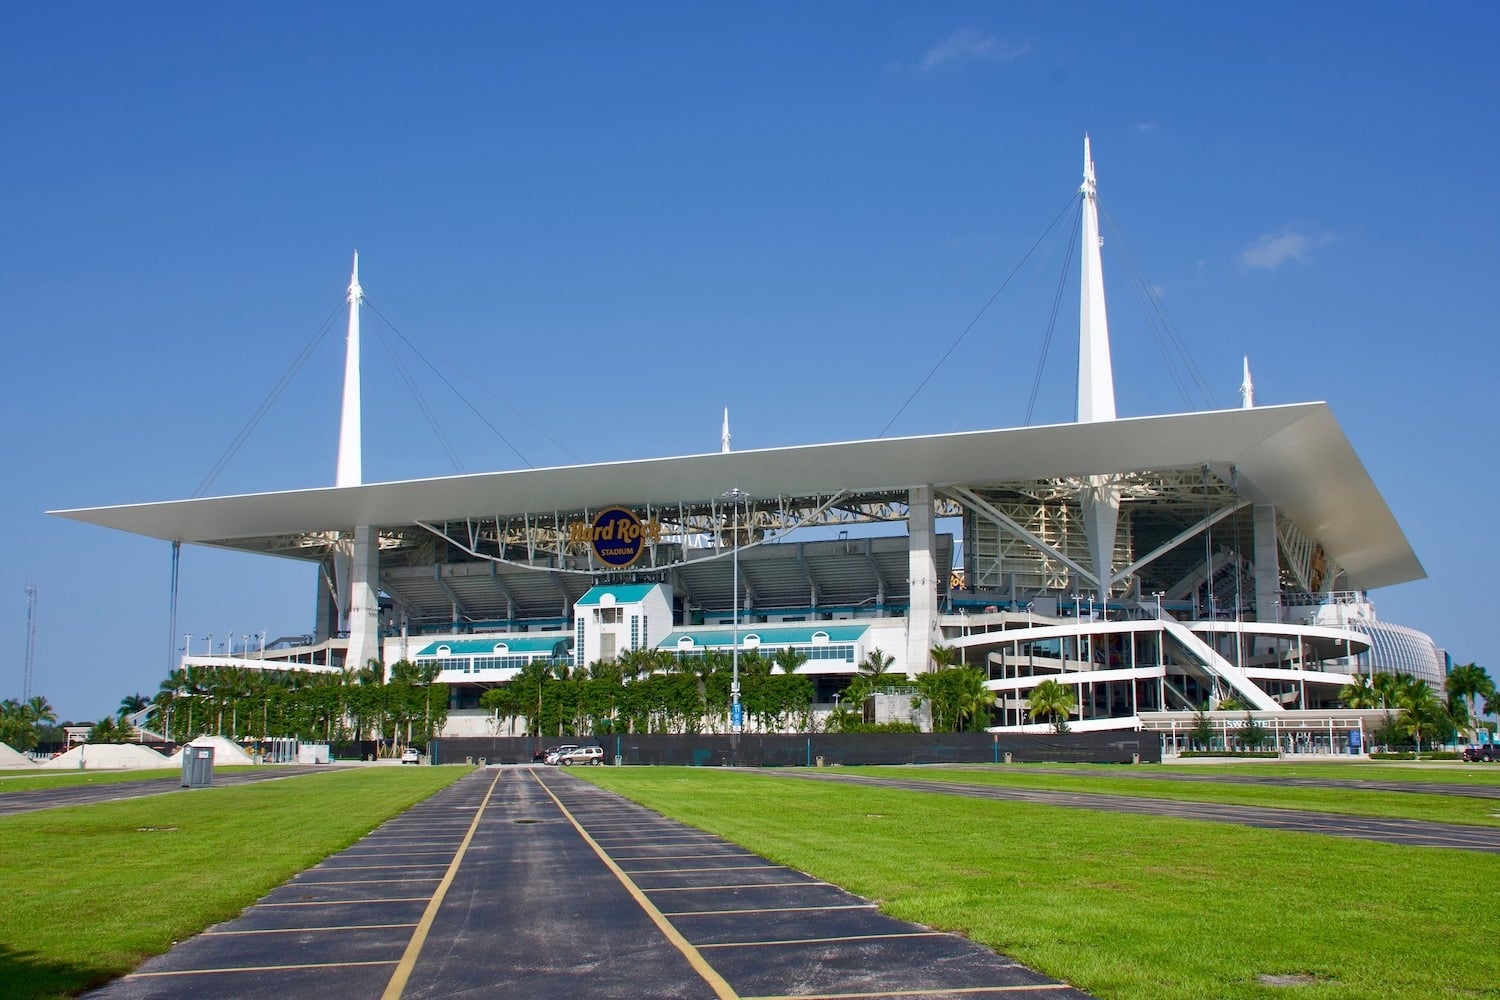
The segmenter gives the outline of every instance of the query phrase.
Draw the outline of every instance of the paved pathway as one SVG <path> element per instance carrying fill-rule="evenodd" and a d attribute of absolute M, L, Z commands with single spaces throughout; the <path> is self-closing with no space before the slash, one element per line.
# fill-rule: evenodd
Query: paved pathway
<path fill-rule="evenodd" d="M 181 944 L 90 996 L 115 1000 L 164 997 L 524 997 L 530 1000 L 594 998 L 808 998 L 959 997 L 1080 998 L 1087 995 L 1044 977 L 963 938 L 885 917 L 868 901 L 643 808 L 556 769 L 511 767 L 482 769 L 391 821 L 352 847 L 288 881 L 236 918 Z"/>
<path fill-rule="evenodd" d="M 1500 799 L 1500 785 L 1461 784 L 1432 781 L 1408 781 L 1354 778 L 1312 778 L 1287 775 L 1204 773 L 1183 773 L 1179 771 L 1165 771 L 1150 767 L 1108 770 L 1066 769 L 1025 765 L 1023 774 L 1042 773 L 1089 779 L 1128 779 L 1154 781 L 1199 782 L 1261 785 L 1279 787 L 1307 787 L 1333 789 L 1413 793 Z M 935 765 L 952 770 L 994 771 L 994 765 L 961 765 Z M 1344 766 L 1357 768 L 1362 765 L 1353 764 Z M 1494 765 L 1472 765 L 1478 767 L 1489 767 Z"/>

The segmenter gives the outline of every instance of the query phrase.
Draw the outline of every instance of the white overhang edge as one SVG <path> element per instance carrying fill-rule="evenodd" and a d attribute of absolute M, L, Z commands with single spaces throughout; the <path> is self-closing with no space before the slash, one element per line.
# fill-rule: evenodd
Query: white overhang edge
<path fill-rule="evenodd" d="M 979 486 L 1016 481 L 1180 468 L 1209 464 L 1222 474 L 1234 465 L 1242 493 L 1255 500 L 1276 505 L 1349 572 L 1352 586 L 1371 589 L 1426 577 L 1424 569 L 1325 402 L 1104 421 L 788 447 L 256 494 L 50 511 L 53 515 L 155 538 L 233 547 L 236 540 L 347 530 L 359 524 L 384 528 L 503 515 L 710 501 L 736 486 L 757 497 L 828 495 L 839 491 L 872 492 L 921 486 Z"/>

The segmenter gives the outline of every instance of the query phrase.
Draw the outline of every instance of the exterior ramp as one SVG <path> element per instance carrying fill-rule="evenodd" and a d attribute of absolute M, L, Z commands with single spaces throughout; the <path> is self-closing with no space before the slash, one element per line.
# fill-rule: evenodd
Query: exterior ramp
<path fill-rule="evenodd" d="M 1200 660 L 1201 665 L 1212 675 L 1224 681 L 1248 704 L 1257 710 L 1271 712 L 1283 711 L 1284 707 L 1264 692 L 1241 670 L 1226 660 L 1187 626 L 1165 614 L 1158 619 L 1163 629 Z"/>

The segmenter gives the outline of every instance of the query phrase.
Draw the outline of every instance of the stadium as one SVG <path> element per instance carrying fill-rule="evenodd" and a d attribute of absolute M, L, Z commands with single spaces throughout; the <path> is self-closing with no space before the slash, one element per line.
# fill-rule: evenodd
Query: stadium
<path fill-rule="evenodd" d="M 1173 746 L 1203 708 L 1220 721 L 1250 712 L 1287 744 L 1336 751 L 1359 748 L 1370 714 L 1341 707 L 1338 693 L 1355 674 L 1400 673 L 1441 685 L 1446 657 L 1424 633 L 1378 619 L 1367 591 L 1423 578 L 1422 565 L 1326 402 L 1255 407 L 1247 361 L 1238 409 L 1127 418 L 1116 417 L 1093 163 L 1084 140 L 1077 421 L 1068 424 L 732 451 L 727 414 L 719 453 L 365 484 L 361 477 L 359 260 L 351 277 L 344 395 L 334 487 L 56 511 L 59 516 L 168 541 L 302 560 L 319 567 L 313 631 L 304 640 L 236 655 L 185 655 L 184 664 L 339 670 L 373 660 L 434 663 L 453 694 L 446 735 L 492 735 L 500 723 L 477 705 L 480 695 L 538 659 L 574 669 L 646 648 L 684 657 L 794 648 L 815 685 L 814 716 L 831 711 L 867 656 L 879 650 L 908 676 L 935 668 L 933 647 L 951 647 L 960 663 L 981 668 L 995 697 L 990 729 L 1033 731 L 1027 697 L 1044 680 L 1060 682 L 1074 697 L 1073 730 L 1157 730 Z"/>

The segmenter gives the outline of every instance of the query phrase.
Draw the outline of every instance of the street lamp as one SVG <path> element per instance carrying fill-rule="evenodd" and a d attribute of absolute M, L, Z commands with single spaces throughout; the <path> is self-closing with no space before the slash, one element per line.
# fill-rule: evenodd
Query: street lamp
<path fill-rule="evenodd" d="M 738 505 L 741 500 L 750 496 L 736 486 L 722 495 L 725 499 L 730 499 L 733 505 L 732 607 L 732 642 L 731 727 L 732 734 L 742 733 L 742 711 L 738 670 L 739 636 L 738 559 L 739 540 L 738 527 Z"/>
<path fill-rule="evenodd" d="M 1152 594 L 1155 600 L 1156 610 L 1156 616 L 1158 620 L 1162 618 L 1162 598 L 1164 595 L 1164 591 L 1157 591 Z"/>

